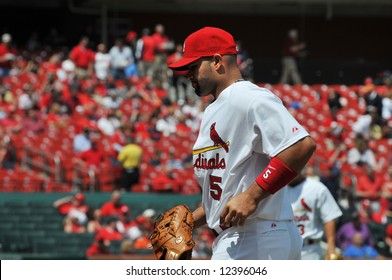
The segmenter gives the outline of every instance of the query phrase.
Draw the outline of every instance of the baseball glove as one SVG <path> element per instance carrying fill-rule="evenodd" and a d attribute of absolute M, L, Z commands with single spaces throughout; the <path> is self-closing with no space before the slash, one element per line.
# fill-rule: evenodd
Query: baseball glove
<path fill-rule="evenodd" d="M 188 206 L 184 205 L 178 205 L 159 216 L 154 226 L 154 229 L 150 237 L 150 239 L 153 249 L 155 255 L 158 260 L 190 260 L 192 255 L 192 251 L 195 244 L 193 238 L 193 229 L 194 225 L 193 220 L 193 216 Z"/>

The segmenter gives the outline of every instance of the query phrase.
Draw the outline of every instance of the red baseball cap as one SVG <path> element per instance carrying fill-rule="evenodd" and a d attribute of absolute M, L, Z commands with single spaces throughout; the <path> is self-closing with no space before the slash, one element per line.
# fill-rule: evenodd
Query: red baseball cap
<path fill-rule="evenodd" d="M 226 31 L 222 29 L 214 27 L 205 27 L 193 33 L 188 36 L 185 40 L 183 47 L 183 57 L 179 60 L 169 65 L 169 68 L 176 70 L 186 70 L 186 66 L 202 57 L 212 56 L 215 54 L 238 54 L 237 46 L 232 35 Z"/>
<path fill-rule="evenodd" d="M 135 31 L 131 31 L 127 34 L 126 39 L 126 41 L 130 42 L 137 37 L 137 33 Z"/>
<path fill-rule="evenodd" d="M 75 199 L 81 202 L 83 202 L 85 200 L 85 196 L 83 194 L 79 193 L 75 195 Z"/>

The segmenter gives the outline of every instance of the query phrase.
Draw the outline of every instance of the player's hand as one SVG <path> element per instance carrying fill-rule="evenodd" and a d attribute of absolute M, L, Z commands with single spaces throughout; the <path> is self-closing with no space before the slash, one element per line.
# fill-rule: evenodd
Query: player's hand
<path fill-rule="evenodd" d="M 329 254 L 326 254 L 325 259 L 326 260 L 339 260 L 340 257 L 339 254 L 333 253 Z"/>
<path fill-rule="evenodd" d="M 244 225 L 245 221 L 256 209 L 260 200 L 269 195 L 269 194 L 265 192 L 255 183 L 253 183 L 250 188 L 246 191 L 239 194 L 231 198 L 227 203 L 222 212 L 220 216 L 220 225 L 223 229 L 231 226 Z"/>

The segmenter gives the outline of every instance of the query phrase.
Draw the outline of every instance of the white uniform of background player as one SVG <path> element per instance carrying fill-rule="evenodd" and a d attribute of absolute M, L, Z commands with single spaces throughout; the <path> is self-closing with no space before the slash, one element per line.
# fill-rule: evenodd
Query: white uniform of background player
<path fill-rule="evenodd" d="M 250 82 L 239 80 L 223 90 L 216 100 L 205 109 L 198 137 L 193 149 L 193 160 L 195 174 L 202 189 L 202 200 L 208 226 L 219 234 L 213 245 L 213 259 L 299 259 L 302 241 L 293 221 L 293 214 L 286 187 L 264 199 L 260 202 L 256 211 L 247 218 L 244 226 L 231 227 L 223 231 L 220 225 L 220 215 L 228 200 L 235 195 L 245 191 L 260 173 L 269 163 L 271 158 L 308 135 L 304 128 L 297 122 L 273 93 Z M 210 135 L 214 133 L 222 140 L 220 144 Z M 292 248 L 289 253 L 287 248 Z"/>
<path fill-rule="evenodd" d="M 304 245 L 301 253 L 302 259 L 309 260 L 315 260 L 324 259 L 324 254 L 321 245 L 321 240 L 325 234 L 327 244 L 328 260 L 332 254 L 335 254 L 335 220 L 341 216 L 342 212 L 329 190 L 324 184 L 317 180 L 306 178 L 301 174 L 291 182 L 287 188 L 293 209 L 294 213 L 294 220 L 304 240 Z"/>

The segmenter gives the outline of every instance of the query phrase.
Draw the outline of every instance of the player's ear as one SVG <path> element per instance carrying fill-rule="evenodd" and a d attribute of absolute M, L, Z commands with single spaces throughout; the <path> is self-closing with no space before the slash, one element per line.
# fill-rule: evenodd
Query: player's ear
<path fill-rule="evenodd" d="M 213 64 L 215 67 L 219 67 L 221 65 L 223 60 L 222 55 L 218 54 L 214 54 L 212 58 Z"/>

